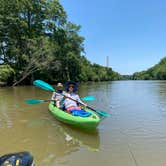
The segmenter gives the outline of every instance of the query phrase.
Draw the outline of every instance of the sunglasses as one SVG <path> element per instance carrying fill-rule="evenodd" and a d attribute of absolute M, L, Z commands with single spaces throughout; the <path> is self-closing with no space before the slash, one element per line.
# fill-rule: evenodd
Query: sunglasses
<path fill-rule="evenodd" d="M 69 86 L 69 89 L 71 87 L 74 88 L 74 86 L 70 85 L 72 86 Z"/>

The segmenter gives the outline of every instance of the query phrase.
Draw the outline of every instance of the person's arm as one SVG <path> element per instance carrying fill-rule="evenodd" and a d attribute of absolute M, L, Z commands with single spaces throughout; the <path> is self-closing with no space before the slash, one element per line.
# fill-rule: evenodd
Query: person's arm
<path fill-rule="evenodd" d="M 83 105 L 86 106 L 88 105 L 82 101 L 79 96 L 78 94 L 77 97 L 77 101 Z"/>
<path fill-rule="evenodd" d="M 56 93 L 54 91 L 51 98 L 51 100 L 55 100 L 56 97 Z"/>

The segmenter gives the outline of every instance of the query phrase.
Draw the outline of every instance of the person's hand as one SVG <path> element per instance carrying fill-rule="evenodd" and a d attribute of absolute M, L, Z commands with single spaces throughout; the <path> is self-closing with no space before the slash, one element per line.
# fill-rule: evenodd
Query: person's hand
<path fill-rule="evenodd" d="M 64 95 L 65 100 L 67 97 L 67 95 Z"/>
<path fill-rule="evenodd" d="M 85 102 L 84 105 L 86 108 L 88 106 Z"/>

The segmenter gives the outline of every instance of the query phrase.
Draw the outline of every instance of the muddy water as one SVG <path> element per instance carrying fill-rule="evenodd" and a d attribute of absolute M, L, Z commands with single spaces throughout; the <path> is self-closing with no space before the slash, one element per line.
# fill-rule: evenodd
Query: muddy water
<path fill-rule="evenodd" d="M 48 103 L 32 105 L 27 105 L 25 102 L 26 99 L 47 99 L 51 97 L 51 93 L 31 86 L 10 87 L 0 88 L 0 131 L 1 135 L 0 144 L 0 154 L 4 154 L 12 152 L 25 151 L 30 151 L 33 155 L 37 166 L 52 166 L 56 165 L 73 166 L 95 165 L 98 166 L 102 165 L 111 166 L 109 165 L 120 166 L 124 165 L 129 166 L 157 166 L 161 166 L 165 165 L 166 147 L 166 81 L 117 81 L 113 82 L 91 83 L 80 85 L 79 93 L 81 97 L 91 95 L 95 96 L 95 101 L 88 103 L 95 106 L 95 108 L 106 112 L 111 116 L 103 120 L 95 131 L 91 132 L 87 132 L 72 128 L 57 121 L 48 110 Z"/>

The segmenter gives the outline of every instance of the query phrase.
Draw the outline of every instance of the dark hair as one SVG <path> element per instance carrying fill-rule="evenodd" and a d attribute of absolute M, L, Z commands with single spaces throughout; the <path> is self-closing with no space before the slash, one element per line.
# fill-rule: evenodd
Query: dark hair
<path fill-rule="evenodd" d="M 71 84 L 75 85 L 74 86 L 73 92 L 75 92 L 78 90 L 78 86 L 76 82 L 74 81 L 69 81 L 65 84 L 65 88 L 68 93 L 69 89 L 69 85 Z"/>

